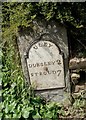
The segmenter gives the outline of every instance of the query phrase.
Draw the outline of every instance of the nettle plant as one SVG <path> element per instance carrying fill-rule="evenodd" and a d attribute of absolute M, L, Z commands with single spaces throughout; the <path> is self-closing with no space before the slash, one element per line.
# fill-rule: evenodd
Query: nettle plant
<path fill-rule="evenodd" d="M 2 81 L 3 86 L 1 87 L 3 88 L 2 93 L 2 103 L 0 103 L 0 110 L 2 110 L 2 113 L 0 113 L 0 117 L 3 118 L 20 118 L 18 119 L 27 118 L 31 119 L 37 118 L 41 118 L 39 119 L 46 118 L 57 119 L 59 116 L 59 114 L 64 114 L 62 110 L 62 106 L 57 103 L 52 102 L 47 102 L 42 98 L 38 96 L 35 96 L 34 92 L 32 87 L 30 87 L 26 86 L 22 72 L 19 55 L 16 41 L 19 28 L 28 27 L 34 28 L 33 27 L 33 20 L 39 18 L 44 19 L 47 21 L 53 20 L 53 19 L 63 24 L 67 25 L 70 32 L 69 32 L 72 37 L 74 34 L 74 41 L 76 38 L 76 36 L 80 37 L 80 34 L 82 38 L 84 35 L 84 33 L 82 33 L 82 29 L 84 29 L 85 20 L 84 16 L 85 12 L 85 7 L 83 3 L 41 3 L 32 3 L 24 2 L 20 3 L 16 2 L 3 2 L 2 5 L 2 44 L 2 69 L 1 69 L 3 74 Z M 77 28 L 79 32 L 79 35 L 77 35 Z M 75 31 L 72 30 L 75 29 Z"/>

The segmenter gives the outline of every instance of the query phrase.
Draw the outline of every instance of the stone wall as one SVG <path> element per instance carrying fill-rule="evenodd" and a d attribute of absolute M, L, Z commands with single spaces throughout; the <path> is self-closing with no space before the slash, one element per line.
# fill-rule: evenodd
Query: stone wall
<path fill-rule="evenodd" d="M 86 90 L 86 58 L 75 58 L 77 57 L 70 59 L 69 64 L 69 68 L 71 72 L 71 74 L 70 72 L 72 85 L 71 88 L 72 86 L 72 94 L 77 96 L 78 95 L 82 93 L 83 94 Z"/>

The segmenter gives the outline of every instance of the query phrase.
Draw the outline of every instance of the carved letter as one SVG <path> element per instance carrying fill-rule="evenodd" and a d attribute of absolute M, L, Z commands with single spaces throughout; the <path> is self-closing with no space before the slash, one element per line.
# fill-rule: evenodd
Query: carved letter
<path fill-rule="evenodd" d="M 40 63 L 41 66 L 43 66 L 43 63 Z"/>
<path fill-rule="evenodd" d="M 36 77 L 38 74 L 39 73 L 35 73 Z"/>
<path fill-rule="evenodd" d="M 62 61 L 58 60 L 56 61 L 59 66 L 61 63 L 61 62 Z"/>
<path fill-rule="evenodd" d="M 45 67 L 47 64 L 45 61 L 44 63 Z"/>
<path fill-rule="evenodd" d="M 39 67 L 41 65 L 38 63 L 36 63 L 37 67 Z"/>
<path fill-rule="evenodd" d="M 48 72 L 43 72 L 44 75 L 48 74 L 46 73 Z"/>
<path fill-rule="evenodd" d="M 29 64 L 29 68 L 33 67 L 32 66 L 32 64 Z"/>
<path fill-rule="evenodd" d="M 41 75 L 42 75 L 42 72 L 38 73 Z"/>
<path fill-rule="evenodd" d="M 57 73 L 58 77 L 59 76 L 61 72 L 61 70 L 57 70 L 58 75 Z"/>
<path fill-rule="evenodd" d="M 44 47 L 47 47 L 47 44 L 48 43 L 44 42 Z"/>
<path fill-rule="evenodd" d="M 33 64 L 33 67 L 36 67 L 36 64 Z"/>
<path fill-rule="evenodd" d="M 48 65 L 51 65 L 51 62 L 48 62 Z"/>
<path fill-rule="evenodd" d="M 52 61 L 53 66 L 55 63 L 55 61 Z"/>
<path fill-rule="evenodd" d="M 32 47 L 35 49 L 39 49 L 38 48 L 36 45 Z"/>
<path fill-rule="evenodd" d="M 33 73 L 31 73 L 31 78 L 33 75 Z"/>
<path fill-rule="evenodd" d="M 50 47 L 53 45 L 49 44 L 49 48 Z"/>

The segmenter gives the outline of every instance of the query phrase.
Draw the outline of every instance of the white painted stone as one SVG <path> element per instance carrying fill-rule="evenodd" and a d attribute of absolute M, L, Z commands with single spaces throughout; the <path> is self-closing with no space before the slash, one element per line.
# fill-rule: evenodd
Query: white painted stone
<path fill-rule="evenodd" d="M 61 88 L 65 87 L 64 78 L 64 69 L 63 58 L 57 46 L 53 43 L 49 41 L 40 41 L 36 43 L 30 48 L 30 49 L 28 53 L 29 54 L 27 60 L 28 70 L 30 78 L 30 80 L 31 84 L 35 86 L 35 89 L 40 90 L 44 89 Z"/>

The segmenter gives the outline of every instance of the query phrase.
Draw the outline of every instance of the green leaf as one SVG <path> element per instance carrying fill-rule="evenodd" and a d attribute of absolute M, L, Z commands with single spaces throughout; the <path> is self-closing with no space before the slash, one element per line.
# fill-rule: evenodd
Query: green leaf
<path fill-rule="evenodd" d="M 0 112 L 4 107 L 4 103 L 2 102 L 0 102 Z"/>
<path fill-rule="evenodd" d="M 9 106 L 7 105 L 6 104 L 5 113 L 8 113 L 9 111 Z"/>
<path fill-rule="evenodd" d="M 21 118 L 21 113 L 16 114 L 18 113 L 14 114 L 13 113 L 13 118 Z"/>
<path fill-rule="evenodd" d="M 4 114 L 0 112 L 0 117 L 1 119 L 3 115 Z"/>
<path fill-rule="evenodd" d="M 22 115 L 24 118 L 28 118 L 31 111 L 34 110 L 33 107 L 26 107 L 28 108 L 23 108 L 22 111 Z"/>
<path fill-rule="evenodd" d="M 38 118 L 41 118 L 40 114 L 37 112 L 36 115 L 31 116 L 35 119 Z"/>
<path fill-rule="evenodd" d="M 28 118 L 30 113 L 31 112 L 29 112 L 26 110 L 25 109 L 22 113 L 22 115 L 24 118 Z"/>
<path fill-rule="evenodd" d="M 53 118 L 53 113 L 49 111 L 47 113 L 46 111 L 44 115 L 45 117 L 46 118 Z"/>
<path fill-rule="evenodd" d="M 35 20 L 36 14 L 32 16 L 31 17 L 32 21 L 34 18 Z"/>
<path fill-rule="evenodd" d="M 7 114 L 6 116 L 5 114 L 5 118 L 12 118 L 12 115 L 11 114 Z"/>

